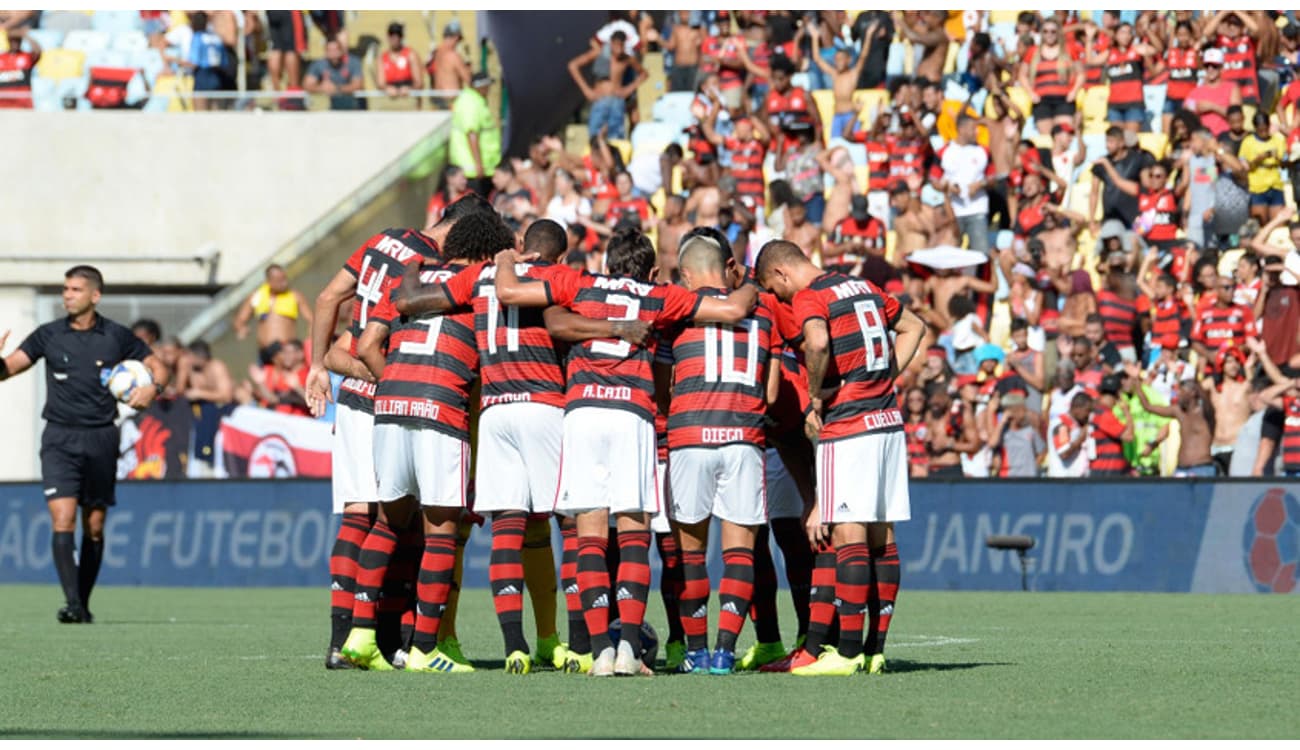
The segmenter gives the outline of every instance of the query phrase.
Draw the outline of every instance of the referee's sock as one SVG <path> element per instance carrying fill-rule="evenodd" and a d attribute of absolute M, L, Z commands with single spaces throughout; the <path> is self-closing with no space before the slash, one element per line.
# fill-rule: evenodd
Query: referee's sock
<path fill-rule="evenodd" d="M 79 596 L 82 606 L 88 609 L 91 593 L 95 585 L 100 570 L 103 554 L 104 542 L 102 538 L 95 540 L 88 535 L 83 535 L 80 556 L 78 563 L 78 588 Z"/>
<path fill-rule="evenodd" d="M 52 536 L 52 556 L 65 596 L 67 606 L 74 609 L 82 606 L 78 586 L 78 569 L 75 557 L 75 532 L 56 532 Z"/>

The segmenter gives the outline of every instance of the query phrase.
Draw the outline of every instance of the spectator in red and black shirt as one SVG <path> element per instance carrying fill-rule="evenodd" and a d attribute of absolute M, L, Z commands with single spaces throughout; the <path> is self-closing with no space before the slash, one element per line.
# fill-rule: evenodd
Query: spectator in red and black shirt
<path fill-rule="evenodd" d="M 1259 30 L 1257 22 L 1249 11 L 1240 13 L 1229 10 L 1220 10 L 1206 23 L 1203 34 L 1224 54 L 1223 75 L 1224 80 L 1237 83 L 1240 87 L 1243 104 L 1258 105 L 1259 97 L 1257 70 L 1257 52 L 1256 41 L 1253 37 Z"/>
<path fill-rule="evenodd" d="M 1190 331 L 1190 315 L 1185 304 L 1177 294 L 1177 281 L 1173 275 L 1163 272 L 1152 285 L 1152 296 L 1154 300 L 1151 309 L 1152 319 L 1150 332 L 1152 344 L 1157 345 L 1165 349 L 1179 349 Z"/>
<path fill-rule="evenodd" d="M 611 201 L 606 211 L 605 218 L 606 223 L 612 230 L 621 221 L 634 215 L 640 227 L 647 230 L 655 225 L 654 211 L 645 197 L 635 194 L 632 176 L 626 170 L 615 173 L 614 184 L 617 194 Z"/>
<path fill-rule="evenodd" d="M 1235 303 L 1232 298 L 1237 286 L 1230 276 L 1219 277 L 1216 287 L 1214 304 L 1200 311 L 1194 323 L 1192 334 L 1192 346 L 1204 362 L 1206 372 L 1213 375 L 1215 356 L 1219 349 L 1227 347 L 1245 348 L 1247 339 L 1255 338 L 1256 331 L 1254 314 L 1249 307 Z"/>
<path fill-rule="evenodd" d="M 28 37 L 26 28 L 13 28 L 8 31 L 8 49 L 0 55 L 0 93 L 11 94 L 30 93 L 32 73 L 41 56 L 41 48 L 34 38 Z M 32 109 L 31 96 L 17 96 L 12 98 L 0 98 L 0 109 Z M 23 49 L 24 39 L 27 44 L 27 50 Z"/>
<path fill-rule="evenodd" d="M 1121 358 L 1130 362 L 1136 362 L 1135 329 L 1140 329 L 1143 334 L 1149 326 L 1150 321 L 1142 316 L 1150 302 L 1137 293 L 1132 277 L 1126 272 L 1124 255 L 1113 252 L 1108 259 L 1104 281 L 1104 288 L 1096 294 L 1098 313 L 1101 317 L 1107 340 L 1116 347 Z"/>
<path fill-rule="evenodd" d="M 1134 440 L 1134 423 L 1127 402 L 1119 397 L 1122 381 L 1119 375 L 1111 374 L 1102 379 L 1097 400 L 1097 409 L 1093 413 L 1090 425 L 1093 446 L 1090 452 L 1090 476 L 1126 477 L 1132 474 L 1132 468 L 1123 451 L 1123 444 Z M 1116 406 L 1123 412 L 1123 419 L 1113 413 Z"/>
<path fill-rule="evenodd" d="M 1136 133 L 1146 121 L 1147 113 L 1144 103 L 1143 85 L 1144 73 L 1148 59 L 1155 54 L 1155 50 L 1145 43 L 1136 41 L 1132 26 L 1122 22 L 1114 33 L 1114 43 L 1108 51 L 1094 53 L 1090 60 L 1093 64 L 1102 63 L 1109 81 L 1108 121 Z"/>
<path fill-rule="evenodd" d="M 716 131 L 716 123 L 722 107 L 715 107 L 710 114 L 702 123 L 702 129 L 705 139 L 715 146 L 720 146 L 730 154 L 730 165 L 729 172 L 735 181 L 734 195 L 738 198 L 752 198 L 754 210 L 761 210 L 765 203 L 766 188 L 763 167 L 770 135 L 761 118 L 753 117 L 742 117 L 735 119 L 733 135 L 724 137 Z"/>
<path fill-rule="evenodd" d="M 882 222 L 869 214 L 866 196 L 857 195 L 852 197 L 850 215 L 836 224 L 828 243 L 823 244 L 822 255 L 826 270 L 853 275 L 861 275 L 860 266 L 869 254 L 884 258 L 886 245 L 886 228 Z"/>

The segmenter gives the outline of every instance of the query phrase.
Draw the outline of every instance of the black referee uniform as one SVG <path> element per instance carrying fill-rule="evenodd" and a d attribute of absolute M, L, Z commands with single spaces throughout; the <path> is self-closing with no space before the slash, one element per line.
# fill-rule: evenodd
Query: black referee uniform
<path fill-rule="evenodd" d="M 34 364 L 44 357 L 47 398 L 42 415 L 47 424 L 42 436 L 40 455 L 44 498 L 48 501 L 75 497 L 83 513 L 95 509 L 104 509 L 115 504 L 116 468 L 119 450 L 119 431 L 115 421 L 118 413 L 117 402 L 101 381 L 101 371 L 125 360 L 143 360 L 152 355 L 150 348 L 123 326 L 96 314 L 94 326 L 86 330 L 74 330 L 68 317 L 38 327 L 18 347 Z M 70 610 L 82 612 L 93 586 L 102 552 L 102 541 L 88 549 L 89 538 L 83 540 L 81 566 L 93 568 L 79 571 L 72 554 L 75 536 L 71 532 L 55 533 L 53 556 Z"/>

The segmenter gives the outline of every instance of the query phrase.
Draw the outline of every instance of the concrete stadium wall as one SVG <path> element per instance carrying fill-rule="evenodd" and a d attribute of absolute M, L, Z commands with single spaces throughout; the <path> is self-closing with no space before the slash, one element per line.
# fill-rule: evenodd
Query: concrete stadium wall
<path fill-rule="evenodd" d="M 448 124 L 449 114 L 436 112 L 207 113 L 193 116 L 108 112 L 46 113 L 0 111 L 0 130 L 15 147 L 6 150 L 6 172 L 22 179 L 0 202 L 0 229 L 5 239 L 0 251 L 0 278 L 5 284 L 58 285 L 70 260 L 95 257 L 110 284 L 154 286 L 231 284 L 258 270 L 267 259 L 351 195 L 358 186 L 401 158 L 414 146 Z M 193 258 L 220 251 L 215 279 Z M 125 258 L 168 257 L 165 263 L 138 263 Z"/>
<path fill-rule="evenodd" d="M 30 372 L 0 383 L 0 403 L 4 416 L 0 430 L 0 481 L 7 481 L 31 479 L 37 462 L 41 424 L 39 395 L 42 391 L 40 379 L 44 377 L 43 365 L 39 365 Z M 32 288 L 0 286 L 0 334 L 9 329 L 10 336 L 0 355 L 10 354 L 34 328 L 41 323 L 36 316 L 36 293 Z"/>
<path fill-rule="evenodd" d="M 917 481 L 911 484 L 913 521 L 897 525 L 904 589 L 1017 590 L 1022 584 L 1014 552 L 988 550 L 983 543 L 988 534 L 1027 534 L 1038 541 L 1030 556 L 1029 588 L 1039 591 L 1129 591 L 1225 593 L 1295 592 L 1300 534 L 1300 483 L 1240 480 L 1221 482 L 1179 481 L 1062 482 L 973 480 L 960 482 Z M 274 481 L 138 482 L 119 485 L 118 506 L 108 517 L 103 582 L 128 585 L 235 586 L 325 585 L 328 580 L 328 558 L 338 518 L 330 514 L 330 488 L 325 481 L 282 480 Z M 0 484 L 0 583 L 54 583 L 49 548 L 49 523 L 38 484 Z M 465 587 L 487 586 L 491 535 L 481 528 L 472 535 L 466 554 Z M 721 570 L 717 532 L 711 535 L 710 568 L 716 578 Z"/>

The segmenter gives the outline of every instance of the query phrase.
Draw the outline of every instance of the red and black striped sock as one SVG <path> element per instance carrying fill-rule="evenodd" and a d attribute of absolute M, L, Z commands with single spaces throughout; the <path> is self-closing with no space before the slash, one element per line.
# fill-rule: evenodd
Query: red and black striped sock
<path fill-rule="evenodd" d="M 755 566 L 754 554 L 751 550 L 743 548 L 732 548 L 723 551 L 724 568 L 719 590 L 720 610 L 716 643 L 716 649 L 734 652 L 736 642 L 745 622 L 745 615 L 749 608 L 749 600 L 753 595 L 755 587 Z M 775 640 L 779 640 L 779 633 Z"/>
<path fill-rule="evenodd" d="M 674 536 L 670 533 L 657 533 L 656 538 L 657 548 L 662 566 L 660 585 L 660 592 L 668 622 L 669 630 L 666 642 L 684 642 L 684 631 L 680 614 L 680 601 L 684 585 L 684 581 L 680 549 Z"/>
<path fill-rule="evenodd" d="M 870 559 L 866 544 L 859 542 L 840 545 L 836 551 L 836 594 L 839 601 L 840 634 L 839 643 L 839 654 L 847 658 L 855 658 L 863 652 L 863 634 L 866 611 L 868 581 L 870 574 Z"/>
<path fill-rule="evenodd" d="M 764 527 L 758 531 L 752 557 L 752 601 L 749 613 L 754 622 L 756 637 L 759 643 L 772 643 L 781 641 L 777 602 L 777 580 L 775 567 L 771 554 L 768 529 Z"/>
<path fill-rule="evenodd" d="M 610 579 L 606 563 L 608 540 L 605 536 L 583 536 L 578 539 L 577 579 L 592 653 L 596 655 L 612 645 L 609 635 Z"/>
<path fill-rule="evenodd" d="M 331 553 L 329 565 L 331 578 L 331 633 L 330 648 L 335 649 L 341 648 L 352 626 L 352 612 L 354 605 L 358 560 L 361 550 L 372 524 L 371 517 L 368 513 L 344 513 Z"/>
<path fill-rule="evenodd" d="M 870 621 L 866 641 L 866 654 L 871 655 L 883 653 L 900 583 L 900 567 L 897 546 L 892 543 L 871 551 L 873 578 L 868 604 Z"/>
<path fill-rule="evenodd" d="M 651 570 L 649 564 L 649 550 L 652 533 L 648 530 L 618 531 L 620 557 L 616 585 L 618 610 L 622 625 L 622 639 L 628 642 L 635 653 L 639 653 L 641 644 L 640 630 L 647 606 L 651 579 Z"/>
<path fill-rule="evenodd" d="M 778 519 L 772 523 L 772 534 L 781 550 L 785 566 L 785 573 L 797 619 L 798 627 L 797 636 L 805 636 L 809 630 L 811 578 L 815 555 L 809 545 L 806 534 L 798 519 Z"/>
<path fill-rule="evenodd" d="M 578 557 L 579 543 L 576 527 L 562 525 L 561 532 L 562 537 L 561 582 L 565 596 L 568 621 L 569 649 L 580 654 L 588 653 L 592 648 L 587 628 L 578 581 Z"/>
<path fill-rule="evenodd" d="M 710 595 L 710 585 L 706 564 L 706 553 L 702 550 L 687 551 L 682 550 L 682 566 L 684 581 L 684 586 L 679 609 L 686 639 L 687 650 L 698 650 L 707 648 L 708 615 L 708 602 Z"/>
<path fill-rule="evenodd" d="M 397 546 L 397 537 L 386 521 L 377 520 L 367 536 L 358 558 L 358 566 L 356 578 L 356 592 L 353 610 L 353 626 L 373 629 L 377 627 L 376 614 L 380 591 L 393 554 Z"/>
<path fill-rule="evenodd" d="M 417 605 L 412 646 L 427 654 L 437 646 L 437 637 L 451 588 L 456 556 L 457 534 L 427 534 L 425 538 L 425 546 L 420 568 L 417 589 Z"/>
<path fill-rule="evenodd" d="M 528 651 L 528 645 L 524 637 L 522 625 L 524 577 L 523 570 L 522 553 L 527 515 L 522 512 L 502 512 L 494 514 L 492 524 L 492 545 L 489 570 L 489 576 L 494 605 L 504 639 L 506 656 L 515 651 Z"/>
<path fill-rule="evenodd" d="M 820 655 L 823 646 L 830 642 L 830 631 L 836 615 L 836 556 L 833 549 L 824 547 L 814 556 L 814 564 L 810 577 L 809 624 L 805 647 L 813 657 Z"/>

